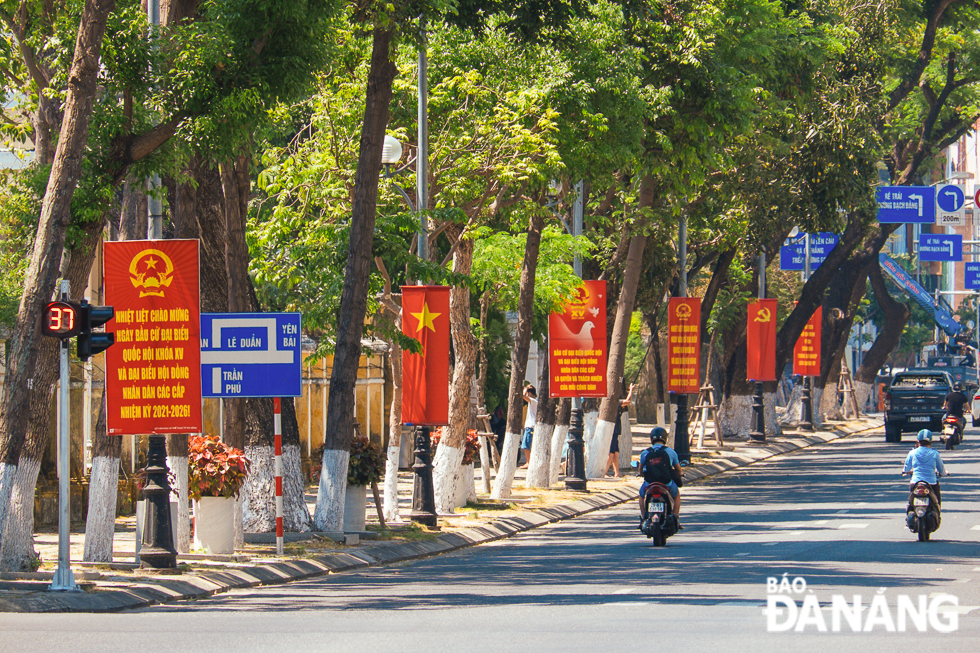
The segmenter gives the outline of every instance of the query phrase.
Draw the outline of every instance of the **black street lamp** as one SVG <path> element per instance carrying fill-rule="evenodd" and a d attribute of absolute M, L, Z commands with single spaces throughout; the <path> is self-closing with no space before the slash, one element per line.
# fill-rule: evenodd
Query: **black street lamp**
<path fill-rule="evenodd" d="M 568 452 L 567 463 L 569 468 L 565 478 L 565 489 L 576 491 L 587 491 L 587 484 L 584 453 L 583 426 L 583 410 L 580 406 L 571 410 L 568 435 Z"/>

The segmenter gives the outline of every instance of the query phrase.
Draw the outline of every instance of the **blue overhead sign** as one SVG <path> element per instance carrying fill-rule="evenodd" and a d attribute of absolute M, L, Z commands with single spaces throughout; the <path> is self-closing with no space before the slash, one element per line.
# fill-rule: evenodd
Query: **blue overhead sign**
<path fill-rule="evenodd" d="M 780 270 L 805 270 L 805 251 L 803 243 L 798 244 L 785 245 L 780 248 Z"/>
<path fill-rule="evenodd" d="M 281 397 L 302 396 L 301 313 L 201 313 L 201 341 L 202 395 L 206 397 Z"/>
<path fill-rule="evenodd" d="M 885 253 L 879 253 L 879 260 L 882 270 L 903 290 L 920 304 L 933 317 L 935 321 L 948 335 L 955 336 L 963 330 L 963 326 L 954 320 L 949 310 L 942 306 L 893 259 Z"/>
<path fill-rule="evenodd" d="M 824 261 L 839 241 L 839 237 L 835 234 L 822 232 L 817 234 L 811 234 L 809 238 L 811 271 L 816 270 Z M 801 235 L 791 240 L 791 244 L 782 246 L 780 252 L 780 270 L 805 270 L 805 235 Z"/>
<path fill-rule="evenodd" d="M 926 186 L 885 186 L 877 188 L 876 195 L 878 208 L 877 213 L 878 221 L 882 223 L 934 223 L 936 218 L 936 201 L 935 188 Z"/>
<path fill-rule="evenodd" d="M 924 261 L 962 261 L 962 235 L 921 233 L 919 240 L 919 260 Z"/>
<path fill-rule="evenodd" d="M 980 262 L 966 262 L 964 265 L 964 286 L 966 290 L 980 290 Z"/>
<path fill-rule="evenodd" d="M 811 235 L 809 240 L 810 246 L 811 266 L 811 270 L 817 269 L 836 246 L 839 240 L 839 236 L 834 233 L 820 233 Z"/>
<path fill-rule="evenodd" d="M 939 189 L 936 200 L 939 207 L 942 211 L 953 213 L 964 207 L 966 198 L 963 189 L 956 185 L 945 185 Z"/>

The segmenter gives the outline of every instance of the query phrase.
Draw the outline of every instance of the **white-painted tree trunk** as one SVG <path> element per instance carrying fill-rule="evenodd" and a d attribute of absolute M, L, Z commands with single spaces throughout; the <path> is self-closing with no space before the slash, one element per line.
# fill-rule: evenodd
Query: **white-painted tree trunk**
<path fill-rule="evenodd" d="M 244 515 L 245 493 L 241 492 L 235 500 L 234 521 L 234 550 L 239 551 L 244 550 Z"/>
<path fill-rule="evenodd" d="M 517 467 L 518 453 L 521 435 L 506 430 L 503 450 L 498 471 L 494 481 L 491 496 L 494 501 L 510 497 Z"/>
<path fill-rule="evenodd" d="M 398 503 L 398 476 L 400 457 L 400 446 L 401 436 L 400 432 L 392 432 L 387 450 L 386 468 L 383 484 L 383 512 L 386 523 L 397 523 L 401 522 Z"/>
<path fill-rule="evenodd" d="M 786 409 L 783 413 L 780 422 L 786 424 L 798 424 L 802 419 L 802 396 L 803 382 L 794 385 L 793 389 L 790 395 Z"/>
<path fill-rule="evenodd" d="M 823 425 L 824 419 L 822 410 L 823 388 L 819 388 L 814 386 L 811 390 L 811 401 L 813 416 L 813 422 L 815 428 Z"/>
<path fill-rule="evenodd" d="M 252 463 L 244 494 L 245 500 L 243 506 L 243 525 L 246 533 L 274 533 L 276 522 L 275 493 L 275 469 L 274 448 L 266 446 L 247 446 L 245 450 L 247 456 Z M 312 527 L 312 522 L 303 497 L 301 452 L 299 444 L 283 445 L 282 462 L 283 502 L 284 530 L 288 532 L 309 532 Z"/>
<path fill-rule="evenodd" d="M 178 553 L 189 553 L 191 536 L 190 529 L 189 473 L 187 456 L 168 456 L 167 461 L 170 471 L 174 474 L 176 481 L 175 485 L 172 489 L 172 500 L 177 502 L 177 541 L 173 543 Z"/>
<path fill-rule="evenodd" d="M 112 562 L 115 519 L 118 490 L 119 458 L 112 456 L 95 456 L 92 460 L 90 478 L 88 508 L 85 527 L 83 562 Z"/>
<path fill-rule="evenodd" d="M 34 548 L 33 537 L 33 527 L 34 491 L 40 467 L 40 460 L 22 456 L 15 472 L 9 508 L 0 553 L 0 570 L 19 571 L 33 571 L 38 555 Z"/>
<path fill-rule="evenodd" d="M 776 405 L 776 396 L 775 392 L 764 392 L 763 398 L 765 421 L 765 432 L 767 437 L 778 436 L 782 435 L 781 428 L 777 418 Z"/>
<path fill-rule="evenodd" d="M 436 513 L 441 514 L 453 514 L 457 506 L 457 485 L 460 481 L 461 465 L 465 452 L 463 448 L 450 447 L 446 442 L 449 438 L 444 438 L 439 445 L 434 459 L 432 472 L 434 488 Z"/>
<path fill-rule="evenodd" d="M 747 437 L 751 431 L 752 395 L 732 395 L 724 398 L 719 407 L 719 421 L 724 437 Z"/>
<path fill-rule="evenodd" d="M 596 428 L 598 420 L 598 411 L 591 411 L 583 414 L 583 453 L 585 460 L 586 470 L 588 467 L 591 450 L 590 444 L 595 435 Z"/>
<path fill-rule="evenodd" d="M 457 492 L 455 502 L 457 507 L 463 507 L 469 502 L 477 502 L 477 496 L 475 486 L 475 476 L 474 463 L 461 466 L 456 488 Z"/>
<path fill-rule="evenodd" d="M 598 479 L 604 477 L 608 460 L 608 455 L 615 425 L 612 421 L 597 420 L 594 437 L 588 444 L 588 452 L 586 456 L 586 478 L 591 479 Z"/>
<path fill-rule="evenodd" d="M 629 468 L 632 457 L 633 441 L 629 413 L 625 411 L 621 417 L 621 431 L 619 437 L 619 451 L 618 464 L 620 469 Z"/>
<path fill-rule="evenodd" d="M 314 527 L 316 531 L 343 532 L 343 516 L 349 458 L 349 452 L 340 450 L 324 449 L 316 507 L 314 517 Z"/>
<path fill-rule="evenodd" d="M 0 552 L 2 552 L 7 520 L 10 510 L 11 499 L 17 468 L 15 465 L 3 463 L 0 467 Z M 4 570 L 1 565 L 0 570 Z"/>
<path fill-rule="evenodd" d="M 525 487 L 532 488 L 548 488 L 550 484 L 550 462 L 552 450 L 552 436 L 556 425 L 537 422 L 535 427 Z"/>
<path fill-rule="evenodd" d="M 875 389 L 875 384 L 856 380 L 853 383 L 858 409 L 863 412 L 867 412 L 867 404 Z M 875 409 L 871 412 L 876 412 L 876 401 L 875 404 Z"/>
<path fill-rule="evenodd" d="M 480 451 L 481 469 L 481 488 L 484 495 L 489 495 L 492 489 L 491 484 L 492 455 L 489 448 L 496 445 L 487 437 L 480 437 L 481 445 Z"/>
<path fill-rule="evenodd" d="M 558 483 L 560 476 L 560 471 L 562 456 L 568 433 L 568 425 L 560 425 L 555 428 L 552 436 L 551 449 L 551 455 L 549 463 L 549 487 Z"/>

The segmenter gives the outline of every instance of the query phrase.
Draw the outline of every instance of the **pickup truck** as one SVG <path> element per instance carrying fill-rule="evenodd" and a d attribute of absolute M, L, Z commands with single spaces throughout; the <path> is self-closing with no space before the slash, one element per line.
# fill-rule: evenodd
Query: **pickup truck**
<path fill-rule="evenodd" d="M 937 432 L 942 430 L 942 419 L 945 413 L 943 409 L 946 395 L 953 389 L 953 381 L 948 372 L 931 369 L 910 369 L 895 375 L 885 395 L 885 442 L 901 442 L 902 432 L 916 432 L 924 428 Z"/>

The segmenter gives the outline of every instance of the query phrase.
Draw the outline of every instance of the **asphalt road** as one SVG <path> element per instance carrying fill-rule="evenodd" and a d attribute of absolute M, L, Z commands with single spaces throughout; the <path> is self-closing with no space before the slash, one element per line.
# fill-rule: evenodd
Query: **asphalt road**
<path fill-rule="evenodd" d="M 679 648 L 689 651 L 824 651 L 828 650 L 893 651 L 898 647 L 940 647 L 944 652 L 975 651 L 980 631 L 980 432 L 969 429 L 965 446 L 942 454 L 953 477 L 943 482 L 944 521 L 931 542 L 921 543 L 903 526 L 907 483 L 898 473 L 911 443 L 885 444 L 882 431 L 790 454 L 687 487 L 684 491 L 684 531 L 657 550 L 636 529 L 635 506 L 624 506 L 536 530 L 505 541 L 415 563 L 221 595 L 208 600 L 111 615 L 0 615 L 4 651 L 122 651 L 139 647 L 151 651 L 467 651 L 645 651 Z M 769 579 L 784 576 L 807 586 L 802 592 L 774 592 L 782 609 L 768 613 Z M 790 619 L 790 599 L 799 618 Z M 854 615 L 839 608 L 845 600 Z"/>

